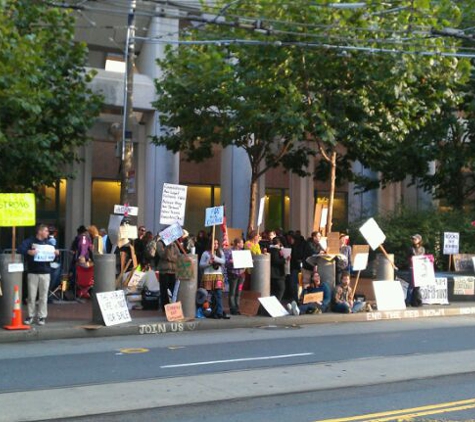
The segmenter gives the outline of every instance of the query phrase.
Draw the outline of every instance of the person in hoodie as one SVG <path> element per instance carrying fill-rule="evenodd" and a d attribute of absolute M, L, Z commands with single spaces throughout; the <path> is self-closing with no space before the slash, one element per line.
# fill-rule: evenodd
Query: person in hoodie
<path fill-rule="evenodd" d="M 279 238 L 274 237 L 271 244 L 269 248 L 271 263 L 271 295 L 275 296 L 281 302 L 285 291 L 285 266 L 286 260 L 283 253 L 283 247 L 281 242 Z"/>

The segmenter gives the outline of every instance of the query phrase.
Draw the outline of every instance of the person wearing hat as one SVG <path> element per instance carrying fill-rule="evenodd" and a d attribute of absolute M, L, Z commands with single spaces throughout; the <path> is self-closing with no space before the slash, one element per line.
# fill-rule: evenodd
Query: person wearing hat
<path fill-rule="evenodd" d="M 424 246 L 422 244 L 422 237 L 419 233 L 411 236 L 412 244 L 408 252 L 409 266 L 411 273 L 411 281 L 408 290 L 407 298 L 406 299 L 406 303 L 412 306 L 417 307 L 422 305 L 422 301 L 420 292 L 420 288 L 414 286 L 413 270 L 412 265 L 412 257 L 416 256 L 425 255 L 426 253 Z"/>

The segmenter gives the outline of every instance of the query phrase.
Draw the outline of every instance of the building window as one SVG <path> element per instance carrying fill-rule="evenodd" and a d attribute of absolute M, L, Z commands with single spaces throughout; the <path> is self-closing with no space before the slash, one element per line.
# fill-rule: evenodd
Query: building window
<path fill-rule="evenodd" d="M 332 231 L 346 231 L 348 227 L 348 198 L 347 193 L 335 192 L 334 202 L 333 217 Z M 328 204 L 329 196 L 329 192 L 317 192 L 316 195 L 317 203 Z"/>
<path fill-rule="evenodd" d="M 185 217 L 185 228 L 192 234 L 196 235 L 201 229 L 211 230 L 211 227 L 207 228 L 204 227 L 205 215 L 205 209 L 207 208 L 221 205 L 221 190 L 219 186 L 201 185 L 189 185 L 187 192 L 186 210 Z"/>
<path fill-rule="evenodd" d="M 114 206 L 115 205 L 120 203 L 120 189 L 121 185 L 119 180 L 93 180 L 92 185 L 92 191 L 91 218 L 92 224 L 96 225 L 99 228 L 103 227 L 107 228 L 109 223 L 109 218 L 110 214 L 113 214 Z"/>
<path fill-rule="evenodd" d="M 290 197 L 287 189 L 266 189 L 266 199 L 265 206 L 264 223 L 266 230 L 275 230 L 281 228 L 285 231 L 289 229 L 290 213 Z"/>

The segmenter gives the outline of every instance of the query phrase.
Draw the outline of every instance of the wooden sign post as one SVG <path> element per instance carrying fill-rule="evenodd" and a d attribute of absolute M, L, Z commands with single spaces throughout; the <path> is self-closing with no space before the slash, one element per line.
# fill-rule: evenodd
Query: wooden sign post
<path fill-rule="evenodd" d="M 359 282 L 361 271 L 366 269 L 368 263 L 369 253 L 369 245 L 354 245 L 352 249 L 352 254 L 353 270 L 358 271 L 357 276 L 353 290 L 351 299 L 353 300 Z"/>

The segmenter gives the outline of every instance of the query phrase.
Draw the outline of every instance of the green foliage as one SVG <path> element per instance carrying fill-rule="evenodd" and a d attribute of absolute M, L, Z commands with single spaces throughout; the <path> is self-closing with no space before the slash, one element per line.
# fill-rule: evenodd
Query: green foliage
<path fill-rule="evenodd" d="M 449 257 L 443 254 L 443 240 L 444 232 L 460 232 L 460 253 L 475 253 L 475 229 L 471 224 L 474 216 L 460 211 L 432 211 L 416 212 L 401 207 L 393 213 L 382 217 L 374 217 L 378 224 L 386 236 L 384 247 L 388 253 L 395 255 L 395 265 L 402 270 L 408 270 L 408 251 L 411 246 L 411 235 L 420 234 L 423 239 L 423 244 L 427 253 L 434 255 L 436 271 L 448 270 Z M 350 235 L 354 244 L 367 244 L 358 229 L 365 221 L 352 224 Z"/>
<path fill-rule="evenodd" d="M 67 11 L 48 6 L 44 2 L 27 0 L 4 1 L 0 18 L 0 192 L 20 192 L 35 191 L 41 186 L 51 186 L 60 178 L 70 176 L 66 169 L 66 165 L 78 159 L 77 148 L 88 141 L 86 133 L 99 113 L 102 98 L 93 94 L 87 85 L 94 74 L 86 74 L 84 67 L 87 55 L 86 46 L 74 42 L 74 20 Z"/>

